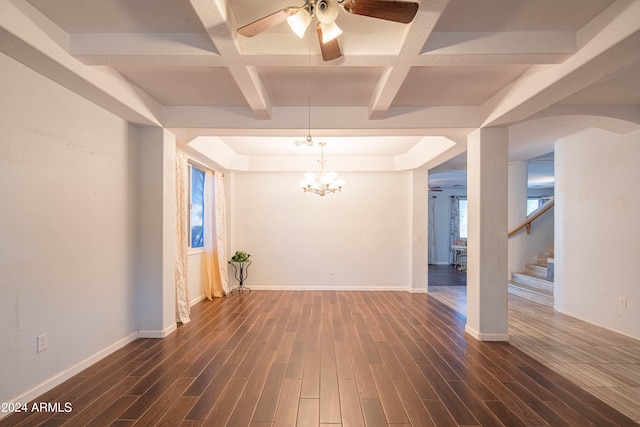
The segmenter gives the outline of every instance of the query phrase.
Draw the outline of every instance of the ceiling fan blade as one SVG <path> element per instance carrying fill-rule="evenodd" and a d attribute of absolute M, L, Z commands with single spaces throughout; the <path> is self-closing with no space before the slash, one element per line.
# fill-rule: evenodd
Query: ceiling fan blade
<path fill-rule="evenodd" d="M 237 29 L 238 33 L 247 37 L 252 37 L 286 20 L 289 16 L 294 14 L 301 9 L 297 7 L 289 7 L 273 13 Z"/>
<path fill-rule="evenodd" d="M 342 55 L 338 40 L 338 38 L 335 38 L 325 43 L 322 42 L 323 38 L 322 34 L 322 30 L 320 26 L 317 26 L 317 32 L 321 50 L 323 61 L 330 61 L 338 58 Z"/>
<path fill-rule="evenodd" d="M 413 2 L 378 0 L 346 0 L 343 4 L 344 10 L 350 13 L 407 24 L 411 22 L 415 16 L 419 7 L 418 3 Z"/>

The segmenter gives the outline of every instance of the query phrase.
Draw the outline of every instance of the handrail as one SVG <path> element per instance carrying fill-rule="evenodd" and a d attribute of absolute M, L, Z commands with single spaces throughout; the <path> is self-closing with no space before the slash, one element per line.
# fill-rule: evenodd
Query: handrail
<path fill-rule="evenodd" d="M 547 211 L 554 206 L 554 200 L 552 199 L 537 210 L 524 222 L 520 225 L 508 233 L 508 237 L 510 237 L 514 234 L 520 230 L 524 228 L 526 229 L 526 234 L 529 234 L 531 229 L 531 223 Z"/>

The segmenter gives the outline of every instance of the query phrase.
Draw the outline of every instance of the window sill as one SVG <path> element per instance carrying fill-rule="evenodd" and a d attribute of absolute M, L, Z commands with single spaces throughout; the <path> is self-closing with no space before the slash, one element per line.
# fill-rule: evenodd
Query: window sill
<path fill-rule="evenodd" d="M 202 254 L 205 252 L 204 248 L 189 248 L 188 255 L 189 256 Z"/>

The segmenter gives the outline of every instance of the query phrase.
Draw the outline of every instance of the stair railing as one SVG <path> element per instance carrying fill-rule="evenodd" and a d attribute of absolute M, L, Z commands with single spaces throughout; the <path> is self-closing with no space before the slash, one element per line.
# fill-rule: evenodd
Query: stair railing
<path fill-rule="evenodd" d="M 510 237 L 519 231 L 524 228 L 526 230 L 526 234 L 530 234 L 532 221 L 534 221 L 554 206 L 554 199 L 552 198 L 546 203 L 535 211 L 521 224 L 508 233 L 509 238 Z"/>

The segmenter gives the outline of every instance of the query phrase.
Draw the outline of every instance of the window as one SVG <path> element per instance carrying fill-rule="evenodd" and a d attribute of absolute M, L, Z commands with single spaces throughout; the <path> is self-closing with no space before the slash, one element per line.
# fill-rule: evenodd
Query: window
<path fill-rule="evenodd" d="M 203 228 L 204 220 L 204 188 L 205 172 L 197 168 L 190 165 L 189 167 L 191 171 L 190 176 L 190 220 L 189 229 L 190 234 L 189 242 L 191 248 L 200 248 L 204 247 L 204 232 Z"/>
<path fill-rule="evenodd" d="M 462 240 L 467 238 L 467 224 L 468 220 L 467 213 L 467 199 L 459 198 L 459 236 Z"/>
<path fill-rule="evenodd" d="M 536 197 L 528 198 L 527 201 L 527 217 L 531 214 L 536 210 L 541 207 L 548 201 L 553 197 L 545 196 L 541 196 L 543 197 Z"/>

